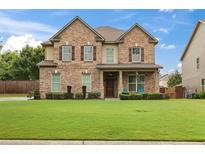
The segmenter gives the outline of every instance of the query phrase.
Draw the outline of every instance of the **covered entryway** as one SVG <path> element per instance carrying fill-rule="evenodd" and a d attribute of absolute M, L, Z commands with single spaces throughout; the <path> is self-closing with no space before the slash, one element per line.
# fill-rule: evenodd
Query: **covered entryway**
<path fill-rule="evenodd" d="M 118 84 L 117 86 L 118 81 L 118 77 L 119 73 L 117 72 L 104 72 L 104 91 L 105 97 L 110 98 L 112 98 L 117 97 L 118 93 Z"/>

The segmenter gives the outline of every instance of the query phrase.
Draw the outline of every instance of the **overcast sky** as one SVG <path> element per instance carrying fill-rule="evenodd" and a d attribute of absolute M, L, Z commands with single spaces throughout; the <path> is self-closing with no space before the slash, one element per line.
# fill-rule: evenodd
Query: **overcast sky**
<path fill-rule="evenodd" d="M 20 50 L 26 44 L 33 46 L 37 46 L 43 41 L 48 39 L 74 17 L 79 16 L 94 28 L 100 26 L 111 26 L 125 30 L 129 29 L 134 23 L 138 23 L 159 40 L 159 43 L 156 47 L 156 63 L 164 66 L 162 73 L 166 73 L 171 72 L 176 69 L 178 69 L 180 57 L 191 34 L 198 20 L 205 19 L 205 10 L 0 10 L 0 41 L 3 41 L 4 45 L 4 50 Z"/>

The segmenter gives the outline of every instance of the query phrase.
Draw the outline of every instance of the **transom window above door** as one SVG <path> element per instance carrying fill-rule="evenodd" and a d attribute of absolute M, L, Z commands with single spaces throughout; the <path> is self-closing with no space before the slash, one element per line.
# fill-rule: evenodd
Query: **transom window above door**
<path fill-rule="evenodd" d="M 106 63 L 114 63 L 114 48 L 106 48 Z"/>
<path fill-rule="evenodd" d="M 65 61 L 71 61 L 72 59 L 72 46 L 69 46 L 65 45 L 67 46 L 62 46 L 62 60 Z"/>
<path fill-rule="evenodd" d="M 93 46 L 84 46 L 84 61 L 93 61 Z"/>
<path fill-rule="evenodd" d="M 136 47 L 132 48 L 132 62 L 141 62 L 141 48 L 139 47 Z"/>

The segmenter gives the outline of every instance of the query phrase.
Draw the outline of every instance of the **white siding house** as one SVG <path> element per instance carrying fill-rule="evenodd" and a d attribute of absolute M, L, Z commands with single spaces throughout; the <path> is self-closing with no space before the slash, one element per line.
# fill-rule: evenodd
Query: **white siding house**
<path fill-rule="evenodd" d="M 203 91 L 205 90 L 204 84 L 205 74 L 205 20 L 200 20 L 197 24 L 191 37 L 181 57 L 182 67 L 182 83 L 185 88 L 186 88 L 186 93 L 188 94 Z"/>

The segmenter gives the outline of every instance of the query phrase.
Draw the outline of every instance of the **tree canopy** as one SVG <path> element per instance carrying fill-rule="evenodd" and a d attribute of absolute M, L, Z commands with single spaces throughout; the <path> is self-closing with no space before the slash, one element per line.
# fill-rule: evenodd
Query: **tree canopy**
<path fill-rule="evenodd" d="M 34 80 L 39 78 L 39 71 L 37 66 L 37 62 L 38 63 L 44 59 L 44 49 L 41 47 L 34 48 L 29 46 L 27 46 L 24 48 L 18 53 L 14 51 L 6 52 L 0 55 L 0 80 Z"/>
<path fill-rule="evenodd" d="M 167 83 L 169 87 L 173 87 L 182 83 L 182 78 L 180 73 L 176 70 L 175 73 L 171 74 L 168 79 L 168 82 Z"/>

